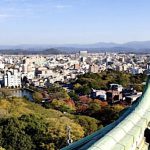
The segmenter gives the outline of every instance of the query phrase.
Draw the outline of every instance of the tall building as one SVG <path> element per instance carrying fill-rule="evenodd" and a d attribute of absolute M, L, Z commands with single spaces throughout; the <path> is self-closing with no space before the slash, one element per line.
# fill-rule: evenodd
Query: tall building
<path fill-rule="evenodd" d="M 150 61 L 147 65 L 147 74 L 150 74 Z"/>
<path fill-rule="evenodd" d="M 79 53 L 80 57 L 87 57 L 88 56 L 88 52 L 86 51 L 80 51 Z"/>

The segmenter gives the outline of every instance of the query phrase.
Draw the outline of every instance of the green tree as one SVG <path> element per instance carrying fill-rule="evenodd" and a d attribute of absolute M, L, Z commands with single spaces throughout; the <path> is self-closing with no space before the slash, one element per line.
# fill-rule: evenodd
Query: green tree
<path fill-rule="evenodd" d="M 46 146 L 50 147 L 49 143 L 50 145 L 50 142 L 52 147 L 52 138 L 49 133 L 48 131 L 47 124 L 40 118 L 33 115 L 22 115 L 22 116 L 18 118 L 13 118 L 15 117 L 0 119 L 0 145 L 8 150 L 31 150 L 44 150 Z"/>
<path fill-rule="evenodd" d="M 50 96 L 51 99 L 69 99 L 70 98 L 67 92 L 64 88 L 57 86 L 53 85 L 55 86 L 53 86 L 49 88 L 48 87 L 48 92 Z"/>
<path fill-rule="evenodd" d="M 0 145 L 6 149 L 9 150 L 16 150 L 16 149 L 20 150 L 24 149 L 25 150 L 30 150 L 34 148 L 34 146 L 32 142 L 32 140 L 30 136 L 25 134 L 25 133 L 22 129 L 23 127 L 21 123 L 19 122 L 17 118 L 8 118 L 4 119 L 0 119 L 0 140 L 1 138 L 0 143 Z"/>
<path fill-rule="evenodd" d="M 33 115 L 23 115 L 18 119 L 25 123 L 25 125 L 26 125 L 24 130 L 26 134 L 30 136 L 34 145 L 35 145 L 35 149 L 37 149 L 41 150 L 44 144 L 45 145 L 46 143 L 50 143 L 51 141 L 51 137 L 49 133 L 48 132 L 47 124 L 40 118 Z"/>
<path fill-rule="evenodd" d="M 89 106 L 87 110 L 87 114 L 90 116 L 94 116 L 98 114 L 100 112 L 101 108 L 100 104 L 94 101 L 93 101 L 89 103 Z"/>
<path fill-rule="evenodd" d="M 79 101 L 79 97 L 74 91 L 70 91 L 69 94 L 70 97 L 75 101 Z"/>
<path fill-rule="evenodd" d="M 120 115 L 120 112 L 125 108 L 123 106 L 119 105 L 115 105 L 113 106 L 107 106 L 102 108 L 99 115 L 98 114 L 97 119 L 101 120 L 103 125 L 107 125 L 118 119 Z"/>
<path fill-rule="evenodd" d="M 94 132 L 103 127 L 100 121 L 97 120 L 93 118 L 86 116 L 80 116 L 78 115 L 75 120 L 83 127 L 85 132 L 85 136 L 92 134 Z"/>
<path fill-rule="evenodd" d="M 75 90 L 76 92 L 81 94 L 84 95 L 89 95 L 91 93 L 91 89 L 88 85 L 84 85 Z"/>

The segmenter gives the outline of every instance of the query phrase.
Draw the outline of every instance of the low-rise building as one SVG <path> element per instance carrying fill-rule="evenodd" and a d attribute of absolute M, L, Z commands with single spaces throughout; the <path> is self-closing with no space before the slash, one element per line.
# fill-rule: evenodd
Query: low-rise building
<path fill-rule="evenodd" d="M 98 90 L 92 89 L 91 97 L 93 98 L 97 98 L 101 100 L 106 100 L 106 91 L 102 90 Z"/>
<path fill-rule="evenodd" d="M 113 90 L 109 90 L 108 92 L 107 90 L 107 99 L 108 103 L 113 103 L 121 101 L 123 99 L 122 95 L 123 94 L 118 91 Z"/>

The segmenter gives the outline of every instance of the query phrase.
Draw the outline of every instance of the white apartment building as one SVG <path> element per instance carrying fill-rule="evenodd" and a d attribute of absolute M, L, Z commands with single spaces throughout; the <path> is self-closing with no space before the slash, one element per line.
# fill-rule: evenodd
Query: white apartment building
<path fill-rule="evenodd" d="M 7 71 L 5 75 L 4 76 L 4 86 L 7 87 L 21 87 L 21 74 L 17 71 L 19 70 L 15 70 L 11 71 Z"/>
<path fill-rule="evenodd" d="M 88 52 L 86 51 L 80 51 L 79 53 L 80 57 L 87 57 L 88 56 Z"/>
<path fill-rule="evenodd" d="M 4 69 L 5 66 L 3 62 L 1 60 L 0 62 L 0 69 Z"/>

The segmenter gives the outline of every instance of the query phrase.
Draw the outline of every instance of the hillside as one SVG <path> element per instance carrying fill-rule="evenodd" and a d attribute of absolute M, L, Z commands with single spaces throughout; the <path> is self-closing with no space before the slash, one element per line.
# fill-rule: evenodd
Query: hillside
<path fill-rule="evenodd" d="M 58 149 L 61 147 L 66 145 L 66 127 L 69 126 L 71 127 L 71 134 L 72 138 L 74 141 L 79 139 L 83 137 L 84 133 L 83 128 L 72 120 L 67 117 L 62 113 L 61 112 L 50 109 L 46 109 L 37 104 L 29 102 L 24 99 L 16 98 L 12 100 L 8 100 L 4 99 L 0 100 L 0 118 L 1 116 L 0 123 L 0 145 L 6 149 L 8 150 L 23 149 L 38 149 L 42 150 L 47 149 Z M 9 140 L 8 137 L 3 133 L 6 133 L 6 131 L 9 136 Z M 21 144 L 19 145 L 17 144 L 20 140 Z M 35 139 L 32 138 L 35 137 Z M 13 141 L 14 143 L 11 142 Z"/>

